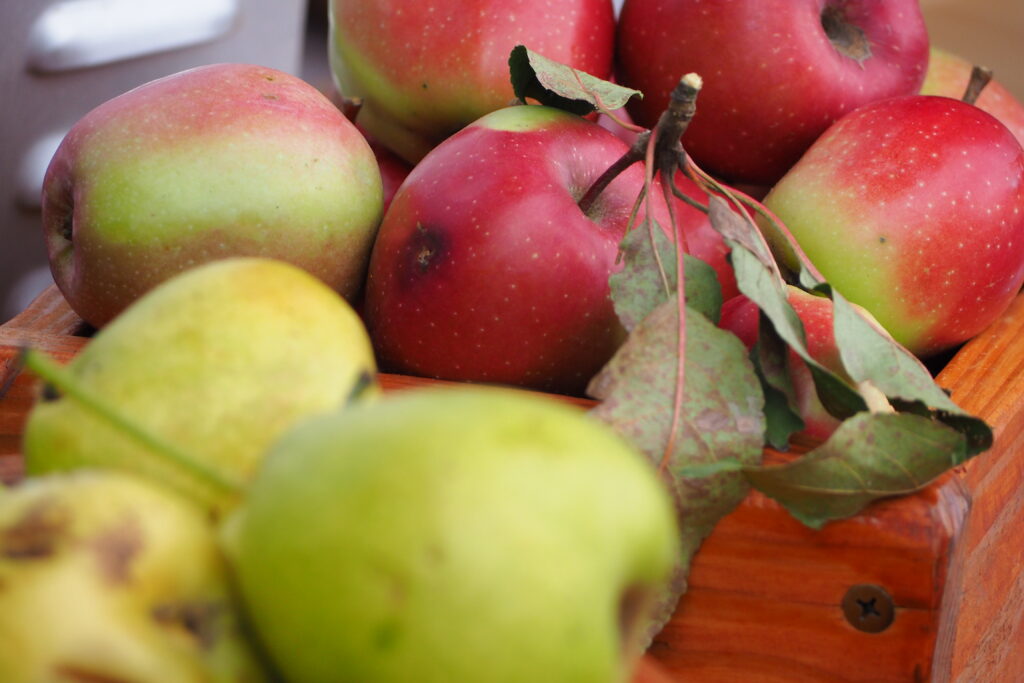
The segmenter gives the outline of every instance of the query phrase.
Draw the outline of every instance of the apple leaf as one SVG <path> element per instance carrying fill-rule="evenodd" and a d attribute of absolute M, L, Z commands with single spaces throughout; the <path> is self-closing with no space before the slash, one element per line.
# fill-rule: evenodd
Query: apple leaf
<path fill-rule="evenodd" d="M 762 312 L 758 338 L 750 354 L 765 396 L 765 436 L 767 444 L 779 450 L 786 450 L 792 435 L 805 427 L 797 406 L 794 389 L 788 369 L 789 359 L 786 346 Z"/>
<path fill-rule="evenodd" d="M 587 392 L 601 401 L 591 413 L 614 428 L 657 465 L 674 493 L 681 522 L 683 548 L 679 572 L 670 594 L 665 596 L 649 633 L 653 636 L 672 614 L 685 588 L 690 559 L 721 517 L 731 512 L 747 493 L 748 485 L 739 467 L 761 463 L 764 421 L 762 391 L 743 344 L 732 334 L 715 326 L 702 314 L 686 308 L 685 390 L 676 438 L 672 438 L 679 333 L 678 302 L 674 295 L 641 321 L 606 367 L 592 381 Z M 675 445 L 669 454 L 664 451 L 670 440 Z"/>
<path fill-rule="evenodd" d="M 641 92 L 612 83 L 547 58 L 519 44 L 512 50 L 509 61 L 513 91 L 518 99 L 525 102 L 527 98 L 532 98 L 544 105 L 555 107 L 580 115 L 585 115 L 595 111 L 610 111 L 621 108 L 633 96 L 643 97 Z"/>
<path fill-rule="evenodd" d="M 620 254 L 623 265 L 622 270 L 612 275 L 609 280 L 615 310 L 626 331 L 634 330 L 648 314 L 675 294 L 678 279 L 675 245 L 656 222 L 646 222 L 627 232 L 620 245 Z M 716 323 L 721 312 L 722 294 L 714 269 L 705 262 L 685 253 L 684 276 L 686 304 Z"/>
<path fill-rule="evenodd" d="M 711 225 L 721 233 L 731 249 L 731 259 L 739 291 L 756 303 L 781 339 L 807 363 L 823 406 L 834 416 L 843 419 L 867 409 L 867 405 L 856 389 L 844 379 L 831 371 L 812 358 L 806 346 L 806 338 L 802 323 L 789 302 L 786 290 L 771 254 L 753 223 L 738 215 L 720 197 L 711 196 L 709 201 Z"/>
<path fill-rule="evenodd" d="M 864 412 L 844 421 L 828 441 L 796 461 L 776 466 L 743 468 L 746 478 L 759 490 L 783 504 L 792 515 L 812 528 L 819 528 L 829 521 L 854 515 L 870 502 L 880 498 L 906 494 L 919 490 L 950 468 L 959 465 L 969 457 L 965 436 L 941 423 L 909 413 L 870 413 Z"/>
<path fill-rule="evenodd" d="M 831 295 L 834 308 L 834 330 L 844 367 L 855 382 L 870 381 L 877 387 L 899 408 L 911 412 L 934 411 L 936 418 L 965 435 L 968 457 L 981 453 L 991 447 L 993 440 L 992 429 L 982 420 L 971 416 L 957 406 L 935 382 L 926 367 L 912 354 L 876 325 L 857 312 L 850 303 L 831 287 L 824 285 L 817 287 Z"/>
<path fill-rule="evenodd" d="M 846 374 L 857 384 L 867 383 L 878 389 L 898 410 L 931 417 L 948 425 L 966 437 L 968 458 L 990 449 L 993 442 L 993 431 L 984 421 L 968 414 L 958 407 L 936 383 L 927 368 L 911 353 L 888 335 L 879 325 L 860 314 L 839 292 L 823 281 L 785 226 L 765 212 L 760 225 L 772 249 L 798 276 L 800 284 L 806 289 L 817 291 L 832 298 L 834 314 L 834 334 Z M 821 391 L 815 374 L 816 385 L 823 403 L 832 412 Z"/>

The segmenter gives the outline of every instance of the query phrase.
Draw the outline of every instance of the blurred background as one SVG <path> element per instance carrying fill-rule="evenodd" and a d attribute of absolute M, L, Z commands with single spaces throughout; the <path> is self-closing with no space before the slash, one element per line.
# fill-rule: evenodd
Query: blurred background
<path fill-rule="evenodd" d="M 66 131 L 91 108 L 137 85 L 190 67 L 219 62 L 249 62 L 292 72 L 324 90 L 331 89 L 327 60 L 327 0 L 97 0 L 0 0 L 0 93 L 0 264 L 0 323 L 21 310 L 51 282 L 40 227 L 39 200 L 42 177 L 49 160 Z M 1024 44 L 1024 0 L 921 0 L 933 44 L 994 69 L 996 78 L 1018 98 L 1024 100 L 1024 69 L 1020 65 Z"/>

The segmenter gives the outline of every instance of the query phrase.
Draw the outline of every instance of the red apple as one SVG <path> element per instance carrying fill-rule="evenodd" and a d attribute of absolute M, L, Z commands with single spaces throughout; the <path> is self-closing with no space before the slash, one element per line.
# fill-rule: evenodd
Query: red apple
<path fill-rule="evenodd" d="M 961 99 L 969 81 L 973 65 L 968 61 L 941 49 L 932 47 L 928 69 L 920 93 L 928 95 L 939 95 Z M 974 103 L 980 108 L 990 113 L 1007 126 L 1021 144 L 1024 145 L 1024 105 L 996 80 L 991 80 Z"/>
<path fill-rule="evenodd" d="M 1007 308 L 1024 281 L 1024 151 L 1008 129 L 991 115 L 971 105 L 946 97 L 912 95 L 873 103 L 852 112 L 833 125 L 771 191 L 764 204 L 784 222 L 821 273 L 843 296 L 869 310 L 896 340 L 918 355 L 928 355 L 956 345 L 979 333 Z"/>
<path fill-rule="evenodd" d="M 860 105 L 886 97 L 916 93 L 924 77 L 928 56 L 928 38 L 917 0 L 625 0 L 619 22 L 617 40 L 617 79 L 624 85 L 641 90 L 646 96 L 628 106 L 637 123 L 651 127 L 665 108 L 670 92 L 683 74 L 696 71 L 704 81 L 695 116 L 682 140 L 689 153 L 704 169 L 733 181 L 771 186 L 833 121 Z"/>
<path fill-rule="evenodd" d="M 375 138 L 414 164 L 434 145 L 485 114 L 508 105 L 514 97 L 509 78 L 508 56 L 515 45 L 522 44 L 549 58 L 603 78 L 610 75 L 614 41 L 614 15 L 611 0 L 462 0 L 441 5 L 417 0 L 333 0 L 329 6 L 331 22 L 330 51 L 332 72 L 342 94 L 364 101 L 358 120 Z"/>
<path fill-rule="evenodd" d="M 833 311 L 831 299 L 815 295 L 788 285 L 788 299 L 803 324 L 808 352 L 816 361 L 837 374 L 845 375 L 833 332 Z M 841 422 L 828 413 L 818 398 L 811 372 L 804 361 L 796 352 L 788 350 L 788 368 L 795 395 L 797 409 L 805 424 L 804 429 L 793 437 L 798 440 L 825 441 Z M 723 306 L 719 326 L 736 334 L 749 350 L 758 339 L 760 317 L 757 305 L 743 294 L 726 301 Z"/>
<path fill-rule="evenodd" d="M 357 126 L 364 135 L 377 161 L 382 179 L 383 199 L 383 212 L 386 213 L 395 194 L 412 169 L 411 165 Z"/>
<path fill-rule="evenodd" d="M 597 124 L 560 110 L 533 105 L 505 108 L 484 117 L 439 145 L 415 167 L 395 197 L 380 230 L 371 259 L 364 312 L 381 365 L 391 370 L 450 379 L 514 384 L 578 394 L 619 345 L 623 334 L 611 305 L 608 282 L 633 204 L 643 184 L 643 166 L 635 164 L 608 186 L 585 215 L 576 204 L 588 187 L 628 149 L 623 142 Z M 661 219 L 667 225 L 662 202 Z"/>

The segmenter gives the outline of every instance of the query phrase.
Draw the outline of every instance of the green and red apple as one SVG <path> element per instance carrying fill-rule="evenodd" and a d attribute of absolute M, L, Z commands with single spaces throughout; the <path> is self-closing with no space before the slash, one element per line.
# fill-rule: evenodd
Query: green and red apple
<path fill-rule="evenodd" d="M 964 94 L 970 79 L 974 64 L 945 50 L 932 46 L 928 68 L 920 93 L 927 95 L 939 95 L 961 99 Z M 1020 143 L 1024 146 L 1024 105 L 1017 99 L 997 80 L 992 80 L 984 88 L 974 104 L 991 114 L 1009 128 Z"/>
<path fill-rule="evenodd" d="M 507 389 L 454 387 L 410 391 L 301 424 L 273 447 L 245 499 L 225 526 L 225 543 L 251 623 L 278 670 L 290 681 L 350 680 L 365 683 L 406 683 L 588 681 L 606 683 L 627 680 L 641 649 L 652 605 L 663 589 L 678 558 L 678 534 L 672 500 L 649 462 L 609 428 L 578 409 L 539 395 Z"/>
<path fill-rule="evenodd" d="M 381 214 L 381 178 L 375 158 L 362 135 L 324 95 L 300 79 L 274 69 L 246 64 L 218 64 L 185 71 L 145 84 L 97 107 L 76 123 L 60 145 L 46 173 L 43 191 L 43 225 L 53 277 L 72 308 L 92 326 L 103 326 L 139 296 L 172 275 L 197 264 L 229 256 L 262 256 L 285 260 L 302 267 L 350 299 L 360 292 L 369 254 Z"/>
<path fill-rule="evenodd" d="M 684 73 L 697 72 L 704 80 L 696 113 L 683 138 L 685 149 L 702 168 L 736 183 L 772 186 L 831 123 L 856 107 L 883 98 L 916 93 L 925 77 L 929 43 L 918 0 L 625 0 L 619 20 L 616 47 L 616 76 L 623 85 L 641 90 L 645 97 L 629 102 L 628 109 L 639 124 L 652 128 L 667 105 L 670 92 Z"/>
<path fill-rule="evenodd" d="M 330 0 L 330 63 L 337 87 L 346 96 L 363 100 L 357 120 L 371 135 L 411 163 L 416 163 L 436 144 L 487 113 L 509 105 L 514 96 L 509 77 L 508 57 L 513 47 L 522 44 L 551 59 L 605 79 L 610 74 L 614 44 L 614 14 L 611 0 L 465 0 L 440 4 L 416 0 Z"/>
<path fill-rule="evenodd" d="M 1009 130 L 991 115 L 974 106 L 946 97 L 914 95 L 872 103 L 853 111 L 828 129 L 767 196 L 764 204 L 782 220 L 823 276 L 847 299 L 866 308 L 896 340 L 920 357 L 953 347 L 978 334 L 1004 311 L 1024 283 L 1024 150 Z"/>

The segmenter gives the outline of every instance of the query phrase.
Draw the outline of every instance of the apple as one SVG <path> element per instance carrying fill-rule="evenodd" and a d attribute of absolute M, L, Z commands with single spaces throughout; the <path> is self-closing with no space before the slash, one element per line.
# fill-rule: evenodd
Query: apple
<path fill-rule="evenodd" d="M 686 150 L 703 169 L 735 182 L 772 186 L 833 121 L 860 105 L 883 98 L 917 93 L 924 77 L 928 58 L 928 36 L 917 0 L 625 0 L 618 25 L 616 79 L 624 85 L 641 90 L 646 97 L 631 102 L 627 107 L 638 123 L 651 128 L 667 104 L 669 93 L 684 73 L 697 72 L 704 80 L 696 114 L 682 139 Z"/>
<path fill-rule="evenodd" d="M 939 95 L 961 99 L 970 79 L 973 64 L 966 60 L 949 52 L 933 46 L 930 52 L 930 59 L 924 82 L 919 93 L 929 95 Z M 1018 100 L 998 81 L 992 80 L 987 84 L 974 104 L 994 116 L 1010 129 L 1019 142 L 1024 146 L 1024 105 Z"/>
<path fill-rule="evenodd" d="M 830 299 L 812 294 L 793 286 L 787 286 L 787 298 L 803 325 L 808 353 L 823 366 L 841 376 L 847 376 L 835 340 L 833 324 L 833 307 Z M 793 387 L 797 410 L 805 425 L 793 438 L 805 441 L 820 442 L 826 440 L 839 425 L 840 421 L 828 413 L 818 398 L 813 378 L 807 365 L 797 353 L 790 349 L 787 354 L 788 372 Z M 722 308 L 719 326 L 732 332 L 750 349 L 757 343 L 760 324 L 760 310 L 756 303 L 741 294 L 725 301 Z"/>
<path fill-rule="evenodd" d="M 243 632 L 217 535 L 202 510 L 162 488 L 120 472 L 93 470 L 29 479 L 0 495 L 0 678 L 10 682 L 49 681 L 174 681 L 184 683 L 206 683 L 268 680 Z"/>
<path fill-rule="evenodd" d="M 925 356 L 950 348 L 976 335 L 996 319 L 1015 297 L 1024 279 L 1024 150 L 1006 127 L 977 107 L 947 97 L 912 95 L 869 104 L 846 115 L 826 131 L 765 198 L 765 205 L 786 225 L 819 271 L 845 298 L 866 308 L 892 336 L 916 355 Z"/>
<path fill-rule="evenodd" d="M 309 273 L 282 261 L 237 257 L 203 264 L 169 279 L 139 299 L 110 324 L 98 332 L 67 367 L 80 384 L 135 423 L 240 484 L 252 477 L 268 445 L 299 420 L 341 408 L 358 388 L 370 385 L 362 395 L 372 395 L 375 366 L 369 339 L 360 319 L 339 295 Z M 237 501 L 201 478 L 168 466 L 158 456 L 95 415 L 73 398 L 47 396 L 33 407 L 24 430 L 23 447 L 27 472 L 34 474 L 91 466 L 108 466 L 140 472 L 194 497 L 218 512 L 230 507 Z"/>
<path fill-rule="evenodd" d="M 300 424 L 271 449 L 243 504 L 226 520 L 224 542 L 251 624 L 284 679 L 295 681 L 347 680 L 374 683 L 625 681 L 639 655 L 653 600 L 662 592 L 678 558 L 679 542 L 673 503 L 651 465 L 609 428 L 579 409 L 540 395 L 506 389 L 462 386 L 412 390 Z"/>
<path fill-rule="evenodd" d="M 556 392 L 579 393 L 619 346 L 624 335 L 611 304 L 608 283 L 633 205 L 643 185 L 643 168 L 636 163 L 609 185 L 586 214 L 577 206 L 584 192 L 628 147 L 601 126 L 564 111 L 536 105 L 508 107 L 483 117 L 442 143 L 414 168 L 392 202 L 373 249 L 366 288 L 365 317 L 379 362 L 387 370 L 447 379 L 515 384 Z M 657 204 L 663 224 L 667 224 L 663 201 Z"/>
<path fill-rule="evenodd" d="M 611 0 L 468 0 L 442 6 L 416 0 L 330 0 L 330 67 L 341 94 L 363 100 L 357 120 L 370 134 L 411 163 L 416 163 L 436 144 L 487 113 L 508 105 L 514 97 L 509 77 L 508 57 L 513 47 L 521 43 L 551 59 L 605 79 L 610 74 L 614 44 L 614 14 Z"/>
<path fill-rule="evenodd" d="M 173 274 L 200 263 L 233 255 L 277 257 L 305 268 L 346 297 L 354 297 L 360 291 L 371 246 L 381 214 L 381 178 L 373 154 L 360 133 L 328 99 L 305 81 L 273 69 L 246 64 L 217 64 L 182 72 L 142 85 L 95 108 L 74 125 L 54 155 L 44 178 L 42 218 L 53 278 L 73 309 L 94 327 L 106 324 L 136 298 Z"/>
<path fill-rule="evenodd" d="M 411 165 L 375 140 L 367 135 L 367 140 L 378 163 L 382 181 L 382 212 L 386 213 L 395 194 L 412 169 Z"/>

